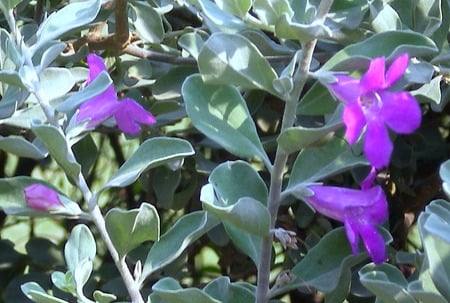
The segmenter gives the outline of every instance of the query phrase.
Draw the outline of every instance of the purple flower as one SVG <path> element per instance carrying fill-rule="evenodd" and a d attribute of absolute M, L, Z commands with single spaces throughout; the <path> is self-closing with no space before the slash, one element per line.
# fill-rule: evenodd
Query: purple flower
<path fill-rule="evenodd" d="M 57 192 L 41 184 L 37 183 L 28 186 L 24 188 L 25 202 L 32 208 L 41 211 L 46 211 L 58 209 L 64 207 L 60 201 L 59 196 Z"/>
<path fill-rule="evenodd" d="M 381 187 L 377 186 L 369 187 L 375 176 L 373 169 L 367 178 L 361 185 L 361 190 L 329 186 L 313 185 L 307 187 L 314 193 L 310 196 L 302 197 L 306 202 L 318 212 L 330 218 L 343 222 L 354 255 L 358 254 L 358 247 L 359 237 L 361 237 L 366 248 L 374 263 L 379 264 L 386 260 L 386 249 L 384 240 L 377 229 L 376 225 L 383 223 L 387 218 L 388 214 L 387 205 L 387 200 Z"/>
<path fill-rule="evenodd" d="M 76 118 L 76 122 L 88 120 L 87 126 L 93 128 L 99 125 L 111 117 L 114 117 L 119 128 L 125 133 L 132 135 L 138 134 L 141 128 L 139 124 L 144 124 L 149 125 L 153 124 L 157 121 L 152 114 L 147 111 L 137 102 L 129 98 L 119 101 L 113 85 L 110 85 L 104 92 L 86 101 L 80 106 L 78 114 Z M 87 81 L 88 86 L 102 71 L 108 71 L 101 57 L 91 53 L 87 57 L 87 61 L 89 69 L 89 75 Z"/>
<path fill-rule="evenodd" d="M 366 125 L 366 131 L 364 142 L 364 152 L 369 162 L 378 169 L 388 165 L 393 148 L 393 144 L 390 140 L 387 127 L 400 134 L 410 134 L 420 126 L 421 120 L 421 111 L 417 102 L 408 91 L 393 92 L 388 89 L 399 80 L 408 66 L 409 58 L 407 53 L 394 60 L 389 69 L 385 73 L 385 58 L 381 57 L 371 60 L 368 70 L 359 80 L 345 75 L 336 75 L 337 82 L 327 85 L 333 94 L 345 105 L 343 116 L 344 123 L 346 127 L 346 138 L 350 144 L 354 144 L 360 136 Z"/>

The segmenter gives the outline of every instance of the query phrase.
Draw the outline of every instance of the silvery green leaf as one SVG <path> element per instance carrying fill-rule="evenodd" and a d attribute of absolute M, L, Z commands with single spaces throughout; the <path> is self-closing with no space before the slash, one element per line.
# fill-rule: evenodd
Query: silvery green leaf
<path fill-rule="evenodd" d="M 87 1 L 73 2 L 59 10 L 51 14 L 40 26 L 36 34 L 37 38 L 36 44 L 31 47 L 32 54 L 35 52 L 49 41 L 59 38 L 64 34 L 71 30 L 88 24 L 94 20 L 100 10 L 101 0 L 85 0 Z"/>

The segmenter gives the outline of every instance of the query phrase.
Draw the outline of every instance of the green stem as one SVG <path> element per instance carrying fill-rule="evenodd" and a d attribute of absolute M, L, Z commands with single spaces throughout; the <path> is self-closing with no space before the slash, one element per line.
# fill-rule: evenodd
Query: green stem
<path fill-rule="evenodd" d="M 295 121 L 297 105 L 304 87 L 308 78 L 311 63 L 316 44 L 318 39 L 313 39 L 303 45 L 302 54 L 298 67 L 293 77 L 295 85 L 293 91 L 286 98 L 286 103 L 282 121 L 281 132 L 287 128 L 292 127 Z M 271 230 L 275 225 L 281 200 L 282 185 L 285 168 L 288 158 L 288 154 L 278 145 L 271 175 L 268 202 L 268 208 L 271 218 Z M 272 254 L 273 238 L 271 234 L 264 237 L 262 241 L 260 259 L 258 266 L 258 270 L 256 298 L 256 303 L 267 303 L 270 298 L 269 284 Z M 321 0 L 316 19 L 318 21 L 324 21 L 327 14 L 334 0 Z"/>

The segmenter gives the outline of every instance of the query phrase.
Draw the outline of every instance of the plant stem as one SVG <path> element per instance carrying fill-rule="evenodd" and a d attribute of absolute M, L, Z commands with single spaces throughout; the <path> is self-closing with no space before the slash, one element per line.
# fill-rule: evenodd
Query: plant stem
<path fill-rule="evenodd" d="M 133 277 L 126 263 L 124 258 L 120 258 L 119 254 L 116 249 L 107 231 L 105 221 L 97 202 L 97 195 L 92 195 L 83 175 L 80 173 L 77 186 L 83 194 L 85 201 L 87 201 L 90 215 L 93 222 L 96 226 L 115 264 L 118 269 L 132 302 L 135 303 L 145 303 L 139 290 L 139 285 Z"/>
<path fill-rule="evenodd" d="M 77 186 L 82 193 L 85 200 L 88 203 L 89 213 L 93 222 L 97 227 L 101 236 L 107 247 L 120 273 L 131 299 L 133 303 L 145 303 L 139 290 L 139 285 L 134 279 L 124 259 L 120 257 L 107 231 L 104 218 L 97 203 L 97 196 L 93 196 L 82 173 L 80 171 L 77 182 Z M 22 43 L 23 38 L 16 24 L 12 10 L 10 10 L 7 19 L 9 25 L 14 33 L 17 44 L 22 46 L 22 52 L 24 59 L 24 65 L 27 65 L 29 69 L 36 77 L 32 77 L 29 86 L 30 92 L 35 96 L 49 123 L 57 128 L 61 129 L 55 111 L 46 99 L 42 95 L 38 75 L 38 71 L 33 65 L 30 52 L 27 46 Z M 68 158 L 76 163 L 76 158 L 71 149 L 68 145 Z M 125 10 L 126 6 L 126 0 L 117 1 L 120 9 Z M 122 32 L 121 41 L 128 37 L 128 28 Z"/>
<path fill-rule="evenodd" d="M 317 43 L 317 39 L 313 39 L 303 45 L 301 58 L 293 78 L 295 85 L 293 90 L 286 98 L 286 103 L 282 120 L 281 132 L 287 128 L 293 126 L 295 121 L 297 105 L 304 87 L 307 80 L 314 51 Z M 278 145 L 271 175 L 268 202 L 268 210 L 271 217 L 271 230 L 275 227 L 278 211 L 281 201 L 280 197 L 281 195 L 283 178 L 286 164 L 288 159 L 288 154 Z M 262 238 L 260 260 L 258 267 L 256 298 L 256 303 L 266 303 L 270 300 L 269 284 L 272 254 L 273 236 L 270 234 Z M 323 22 L 334 0 L 322 0 L 319 5 L 316 20 L 320 22 Z"/>
<path fill-rule="evenodd" d="M 120 258 L 120 257 L 106 229 L 105 221 L 103 216 L 97 204 L 95 202 L 95 206 L 89 210 L 93 221 L 97 227 L 101 236 L 107 247 L 110 253 L 115 264 L 119 271 L 129 295 L 132 303 L 145 303 L 139 290 L 139 285 L 134 279 L 126 263 L 124 258 Z"/>

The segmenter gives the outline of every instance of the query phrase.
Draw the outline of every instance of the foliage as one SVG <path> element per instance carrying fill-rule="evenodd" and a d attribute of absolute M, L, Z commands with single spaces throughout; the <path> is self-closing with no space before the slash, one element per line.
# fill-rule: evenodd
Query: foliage
<path fill-rule="evenodd" d="M 359 0 L 355 1 L 309 0 L 2 0 L 0 6 L 0 291 L 3 302 L 150 302 L 155 303 L 188 302 L 351 302 L 450 302 L 450 207 L 445 195 L 450 196 L 449 124 L 448 107 L 450 0 Z M 378 227 L 379 219 L 370 221 L 373 211 L 357 216 L 365 202 L 341 198 L 357 191 L 373 165 L 363 138 L 374 132 L 362 128 L 367 124 L 404 122 L 391 117 L 372 117 L 366 106 L 384 106 L 380 96 L 396 93 L 420 104 L 421 127 L 395 133 L 383 126 L 394 146 L 387 165 L 377 165 L 376 185 L 386 196 L 390 218 Z M 357 101 L 370 123 L 357 124 L 359 138 L 348 139 L 350 101 L 338 94 L 344 80 L 358 82 Z M 380 264 L 371 263 L 370 245 L 358 248 L 351 230 L 358 222 L 380 233 L 381 251 L 387 245 L 387 259 Z M 393 70 L 386 69 L 388 85 L 363 84 L 369 69 L 382 59 L 384 67 L 377 70 L 385 80 L 384 60 Z M 141 123 L 125 135 L 118 124 L 141 121 L 126 104 L 132 104 L 143 115 L 154 115 L 157 123 Z M 317 206 L 320 190 L 334 192 L 333 215 Z M 108 69 L 97 70 L 85 61 L 89 53 L 96 53 Z M 392 78 L 398 58 L 409 64 Z M 41 190 L 30 204 L 29 188 Z M 95 110 L 102 118 L 90 125 Z M 107 101 L 116 106 L 105 110 Z M 372 153 L 381 147 L 369 146 Z M 83 119 L 76 119 L 83 108 Z"/>

